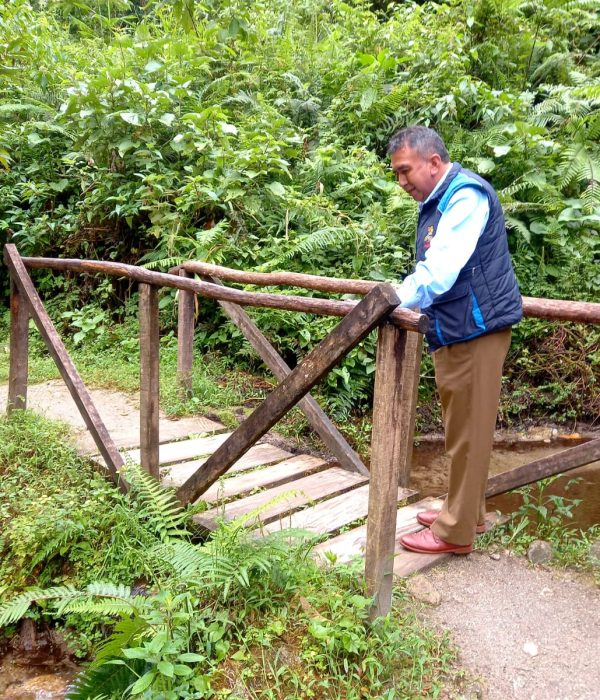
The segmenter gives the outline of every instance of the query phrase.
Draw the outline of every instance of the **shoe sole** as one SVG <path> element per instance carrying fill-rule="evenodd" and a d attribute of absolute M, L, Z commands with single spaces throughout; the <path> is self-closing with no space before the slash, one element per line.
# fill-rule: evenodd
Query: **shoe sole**
<path fill-rule="evenodd" d="M 430 554 L 448 554 L 465 555 L 469 554 L 473 551 L 472 546 L 459 547 L 447 550 L 433 551 L 429 549 L 424 549 L 411 546 L 410 547 L 401 542 L 402 546 L 406 549 L 413 552 L 417 553 Z"/>

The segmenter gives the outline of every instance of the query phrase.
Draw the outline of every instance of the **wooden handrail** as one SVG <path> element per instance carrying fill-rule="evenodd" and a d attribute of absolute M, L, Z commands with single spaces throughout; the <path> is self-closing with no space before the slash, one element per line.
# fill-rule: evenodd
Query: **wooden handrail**
<path fill-rule="evenodd" d="M 314 275 L 286 272 L 263 273 L 255 272 L 247 272 L 202 262 L 190 261 L 174 268 L 170 272 L 182 269 L 202 275 L 213 275 L 228 281 L 259 286 L 290 286 L 319 291 L 344 294 L 365 294 L 380 283 L 373 281 L 323 277 Z M 522 297 L 524 316 L 553 320 L 576 321 L 596 324 L 600 324 L 600 303 L 528 297 Z"/>
<path fill-rule="evenodd" d="M 141 283 L 186 290 L 212 299 L 228 301 L 244 306 L 271 308 L 341 317 L 345 316 L 353 310 L 359 302 L 352 300 L 336 300 L 242 291 L 201 281 L 185 278 L 175 274 L 161 273 L 121 263 L 89 260 L 22 257 L 23 264 L 29 269 L 50 269 L 103 274 L 118 277 L 125 277 Z M 406 330 L 423 333 L 427 330 L 428 320 L 426 316 L 409 310 L 396 308 L 389 318 L 391 323 Z"/>

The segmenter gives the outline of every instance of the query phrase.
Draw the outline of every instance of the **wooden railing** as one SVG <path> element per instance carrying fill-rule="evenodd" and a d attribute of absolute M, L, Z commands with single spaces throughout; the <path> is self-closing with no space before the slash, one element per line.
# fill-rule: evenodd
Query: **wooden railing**
<path fill-rule="evenodd" d="M 249 273 L 197 262 L 187 263 L 165 274 L 115 262 L 20 257 L 14 245 L 5 245 L 4 257 L 11 273 L 11 325 L 8 411 L 26 407 L 27 387 L 28 319 L 32 316 L 103 457 L 110 475 L 126 490 L 128 484 L 119 477 L 123 462 L 37 293 L 26 269 L 40 268 L 124 277 L 138 282 L 140 302 L 140 442 L 142 467 L 157 478 L 159 473 L 159 371 L 158 288 L 163 287 L 179 288 L 178 376 L 182 392 L 191 392 L 195 294 L 216 300 L 251 343 L 280 383 L 190 479 L 176 493 L 184 504 L 196 499 L 296 404 L 342 466 L 370 476 L 369 507 L 365 573 L 369 593 L 374 596 L 373 617 L 388 611 L 390 605 L 398 486 L 409 486 L 422 337 L 427 327 L 427 317 L 398 307 L 399 299 L 390 285 L 358 280 L 335 279 L 292 273 Z M 376 327 L 378 332 L 370 471 L 307 392 Z M 241 306 L 264 307 L 343 317 L 339 325 L 291 371 Z M 488 496 L 600 459 L 600 440 L 594 440 L 489 479 Z M 600 304 L 523 298 L 525 315 L 600 324 Z M 361 301 L 344 301 L 235 290 L 223 285 L 221 279 L 253 285 L 287 285 L 320 291 L 365 295 Z"/>

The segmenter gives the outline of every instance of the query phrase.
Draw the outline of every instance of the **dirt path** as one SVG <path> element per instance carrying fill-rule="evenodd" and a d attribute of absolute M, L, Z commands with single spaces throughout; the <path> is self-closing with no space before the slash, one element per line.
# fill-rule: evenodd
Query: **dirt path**
<path fill-rule="evenodd" d="M 600 590 L 574 574 L 531 565 L 527 560 L 505 553 L 496 561 L 487 554 L 477 552 L 465 557 L 453 557 L 448 563 L 423 574 L 442 597 L 439 607 L 423 607 L 422 616 L 441 631 L 447 631 L 459 652 L 459 664 L 478 680 L 467 685 L 465 698 L 495 700 L 597 700 L 600 696 Z"/>
<path fill-rule="evenodd" d="M 439 607 L 423 607 L 422 616 L 441 631 L 447 631 L 459 650 L 459 662 L 476 680 L 459 696 L 465 700 L 597 700 L 600 696 L 600 591 L 572 575 L 529 565 L 526 560 L 503 554 L 498 561 L 485 554 L 475 553 L 466 557 L 453 557 L 450 562 L 423 575 L 442 596 Z M 29 407 L 71 424 L 80 450 L 93 451 L 94 445 L 69 394 L 61 381 L 49 381 L 29 388 Z M 102 418 L 119 446 L 139 445 L 139 410 L 137 398 L 104 390 L 92 390 L 92 394 Z M 218 429 L 222 426 L 202 417 L 169 421 L 161 414 L 161 440 Z M 0 407 L 5 405 L 7 388 L 0 385 Z"/>
<path fill-rule="evenodd" d="M 51 380 L 28 387 L 27 407 L 51 419 L 63 421 L 71 426 L 78 450 L 85 455 L 98 451 L 91 435 L 87 429 L 76 405 L 62 380 Z M 140 424 L 139 397 L 102 389 L 90 390 L 95 405 L 117 447 L 132 447 L 139 446 L 139 432 Z M 170 419 L 161 410 L 160 415 L 160 442 L 184 437 L 191 434 L 209 432 L 223 429 L 222 425 L 203 417 L 191 417 Z M 7 385 L 0 385 L 0 410 L 4 411 L 7 399 Z"/>

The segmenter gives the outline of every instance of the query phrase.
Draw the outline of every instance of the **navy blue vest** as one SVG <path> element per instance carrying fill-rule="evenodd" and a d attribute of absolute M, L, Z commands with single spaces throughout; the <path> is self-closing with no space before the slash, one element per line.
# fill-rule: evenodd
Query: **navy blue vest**
<path fill-rule="evenodd" d="M 431 352 L 442 346 L 464 341 L 511 326 L 522 319 L 522 302 L 508 247 L 505 223 L 501 206 L 494 189 L 484 179 L 454 163 L 447 177 L 431 199 L 421 206 L 419 214 L 416 245 L 417 261 L 423 260 L 430 241 L 435 234 L 440 219 L 452 195 L 459 189 L 466 186 L 478 188 L 487 194 L 490 209 L 489 218 L 472 255 L 464 266 L 452 288 L 435 299 L 430 307 L 421 310 L 429 317 L 430 325 L 427 337 Z"/>

